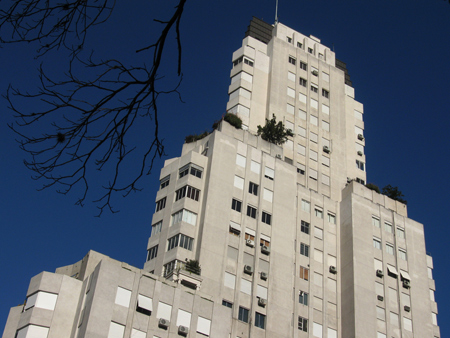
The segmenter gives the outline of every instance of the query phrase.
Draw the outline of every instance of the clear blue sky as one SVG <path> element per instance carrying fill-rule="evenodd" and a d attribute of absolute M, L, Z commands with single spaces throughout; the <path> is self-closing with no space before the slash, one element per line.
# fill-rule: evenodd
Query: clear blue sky
<path fill-rule="evenodd" d="M 450 300 L 446 282 L 449 278 L 446 258 L 450 251 L 447 241 L 450 231 L 447 222 L 450 183 L 445 176 L 450 165 L 448 133 L 450 125 L 449 99 L 450 85 L 450 4 L 443 0 L 423 0 L 333 1 L 317 0 L 291 1 L 279 0 L 279 21 L 306 35 L 312 34 L 335 51 L 337 57 L 347 63 L 358 101 L 364 104 L 367 168 L 368 181 L 381 186 L 391 184 L 399 187 L 408 201 L 409 217 L 424 224 L 427 248 L 434 258 L 437 302 L 439 310 L 438 321 L 443 337 L 449 330 L 450 309 L 446 305 Z M 89 203 L 83 208 L 74 205 L 76 194 L 62 196 L 51 190 L 38 192 L 39 183 L 31 180 L 22 162 L 25 156 L 14 141 L 15 136 L 6 126 L 13 120 L 4 100 L 0 100 L 1 113 L 0 118 L 2 192 L 0 196 L 2 233 L 0 237 L 0 330 L 2 330 L 10 307 L 23 303 L 30 278 L 42 271 L 54 271 L 56 267 L 71 264 L 79 260 L 91 249 L 141 268 L 146 258 L 146 243 L 150 233 L 155 194 L 158 187 L 159 170 L 163 162 L 156 163 L 154 173 L 142 182 L 143 191 L 115 201 L 115 206 L 122 211 L 113 215 L 107 212 L 95 219 L 96 207 Z M 232 52 L 240 47 L 242 38 L 253 15 L 270 23 L 274 22 L 275 0 L 218 1 L 188 0 L 182 20 L 183 66 L 184 77 L 180 90 L 185 104 L 180 104 L 174 96 L 164 99 L 161 106 L 162 135 L 165 140 L 167 157 L 178 157 L 185 135 L 206 130 L 225 112 Z M 150 21 L 154 18 L 168 18 L 169 8 L 156 8 L 151 1 L 137 0 L 132 2 L 119 1 L 115 12 L 106 26 L 96 30 L 87 43 L 97 47 L 96 55 L 103 56 L 109 53 L 121 58 L 135 58 L 134 50 L 151 41 L 157 26 Z M 39 63 L 32 58 L 33 46 L 26 45 L 1 48 L 0 91 L 4 92 L 10 82 L 31 90 L 36 86 L 36 68 Z M 53 57 L 47 67 L 56 73 L 60 69 L 58 59 Z M 166 57 L 174 61 L 173 41 Z M 144 133 L 138 139 L 149 137 Z M 173 5 L 173 0 L 164 2 Z"/>

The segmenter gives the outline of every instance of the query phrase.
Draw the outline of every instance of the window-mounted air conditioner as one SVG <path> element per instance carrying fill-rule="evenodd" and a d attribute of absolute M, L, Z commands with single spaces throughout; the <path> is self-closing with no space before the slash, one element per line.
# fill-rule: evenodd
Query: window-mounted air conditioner
<path fill-rule="evenodd" d="M 363 154 L 363 152 L 361 151 L 359 151 L 356 153 L 360 156 L 364 155 Z"/>
<path fill-rule="evenodd" d="M 377 298 L 379 301 L 383 301 L 384 299 L 384 297 L 380 295 L 378 295 Z"/>
<path fill-rule="evenodd" d="M 376 271 L 376 276 L 382 278 L 384 275 L 383 271 L 379 269 L 377 270 Z"/>
<path fill-rule="evenodd" d="M 319 74 L 317 70 L 313 70 L 312 73 L 314 76 L 318 76 L 318 74 Z"/>
<path fill-rule="evenodd" d="M 246 245 L 252 247 L 254 247 L 254 243 L 255 244 L 253 240 L 249 239 L 246 240 Z"/>
<path fill-rule="evenodd" d="M 329 268 L 329 272 L 333 274 L 336 274 L 337 272 L 337 270 L 335 266 L 330 266 Z"/>
<path fill-rule="evenodd" d="M 262 307 L 265 307 L 267 304 L 267 300 L 263 298 L 259 298 L 258 301 L 258 305 Z"/>
<path fill-rule="evenodd" d="M 158 326 L 162 328 L 167 329 L 170 323 L 169 320 L 162 318 L 160 318 L 158 322 Z"/>
<path fill-rule="evenodd" d="M 250 275 L 252 275 L 253 271 L 253 267 L 249 265 L 245 265 L 244 268 L 244 273 L 246 273 Z"/>
<path fill-rule="evenodd" d="M 323 146 L 323 151 L 328 154 L 330 153 L 330 150 L 328 146 Z"/>
<path fill-rule="evenodd" d="M 283 158 L 282 157 L 280 154 L 276 154 L 276 158 L 279 159 Z"/>
<path fill-rule="evenodd" d="M 364 140 L 364 136 L 362 134 L 358 134 L 357 136 L 358 140 L 362 140 L 360 141 Z"/>
<path fill-rule="evenodd" d="M 410 288 L 410 281 L 408 280 L 403 280 L 403 287 L 406 288 Z"/>
<path fill-rule="evenodd" d="M 263 280 L 267 280 L 268 276 L 267 272 L 261 272 L 260 274 L 260 278 Z"/>
<path fill-rule="evenodd" d="M 404 308 L 404 309 L 406 312 L 410 312 L 411 308 L 410 310 L 410 306 L 405 305 Z"/>
<path fill-rule="evenodd" d="M 265 245 L 262 245 L 261 248 L 261 252 L 266 255 L 269 255 L 270 253 L 270 247 Z"/>
<path fill-rule="evenodd" d="M 183 336 L 187 336 L 189 330 L 188 327 L 180 325 L 178 328 L 178 334 Z"/>

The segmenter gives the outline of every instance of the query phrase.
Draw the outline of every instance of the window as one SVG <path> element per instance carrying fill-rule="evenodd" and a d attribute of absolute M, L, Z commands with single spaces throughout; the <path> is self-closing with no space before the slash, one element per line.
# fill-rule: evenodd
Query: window
<path fill-rule="evenodd" d="M 311 71 L 312 75 L 317 76 L 318 76 L 318 69 L 312 66 L 311 67 Z"/>
<path fill-rule="evenodd" d="M 374 248 L 381 250 L 381 240 L 374 238 L 373 239 L 373 244 Z"/>
<path fill-rule="evenodd" d="M 252 67 L 253 67 L 254 63 L 253 61 L 247 58 L 244 58 L 244 63 Z"/>
<path fill-rule="evenodd" d="M 304 234 L 309 234 L 310 230 L 310 224 L 302 220 L 301 223 L 301 232 L 306 233 Z"/>
<path fill-rule="evenodd" d="M 292 72 L 288 72 L 288 80 L 296 82 L 295 81 L 296 75 L 293 73 Z"/>
<path fill-rule="evenodd" d="M 325 89 L 322 89 L 322 96 L 326 98 L 329 98 L 329 91 Z"/>
<path fill-rule="evenodd" d="M 289 55 L 289 60 L 288 58 L 289 63 L 295 65 L 296 63 L 296 59 L 294 57 L 290 56 Z"/>
<path fill-rule="evenodd" d="M 308 293 L 307 293 L 303 291 L 299 291 L 299 303 L 304 305 L 308 305 L 308 299 L 309 297 Z"/>
<path fill-rule="evenodd" d="M 378 228 L 382 227 L 380 225 L 380 220 L 378 218 L 374 217 L 372 217 L 372 225 Z"/>
<path fill-rule="evenodd" d="M 307 64 L 301 61 L 300 62 L 300 69 L 305 70 L 307 70 Z"/>
<path fill-rule="evenodd" d="M 303 164 L 297 163 L 297 173 L 302 174 L 300 175 L 305 175 L 305 166 Z"/>
<path fill-rule="evenodd" d="M 251 84 L 253 76 L 245 72 L 242 71 L 240 72 L 231 78 L 231 84 L 235 83 L 236 82 L 243 80 Z"/>
<path fill-rule="evenodd" d="M 153 236 L 161 232 L 162 226 L 162 221 L 160 221 L 158 222 L 153 225 L 152 224 L 151 236 Z"/>
<path fill-rule="evenodd" d="M 200 190 L 190 186 L 184 186 L 176 191 L 175 194 L 176 194 L 175 201 L 177 201 L 187 196 L 187 197 L 197 201 L 199 200 L 199 196 Z"/>
<path fill-rule="evenodd" d="M 182 209 L 172 215 L 172 225 L 179 223 L 183 221 L 184 222 L 195 226 L 196 224 L 197 218 L 197 214 L 192 212 L 185 209 Z"/>
<path fill-rule="evenodd" d="M 302 210 L 305 211 L 309 213 L 310 211 L 310 202 L 306 201 L 307 200 L 302 200 Z"/>
<path fill-rule="evenodd" d="M 248 65 L 252 67 L 253 67 L 253 61 L 246 57 L 242 56 L 237 59 L 233 61 L 233 67 L 237 66 L 238 65 L 243 62 Z"/>
<path fill-rule="evenodd" d="M 256 196 L 258 195 L 258 187 L 260 187 L 256 184 L 252 182 L 249 182 L 249 193 L 250 193 Z"/>
<path fill-rule="evenodd" d="M 24 309 L 26 310 L 32 307 L 40 308 L 49 310 L 53 310 L 55 309 L 56 303 L 58 296 L 57 294 L 50 293 L 42 291 L 38 291 L 27 298 L 26 304 Z M 91 279 L 92 281 L 92 276 Z"/>
<path fill-rule="evenodd" d="M 297 46 L 298 48 L 302 48 L 303 47 L 302 43 L 298 42 L 297 41 Z"/>
<path fill-rule="evenodd" d="M 262 329 L 265 329 L 265 322 L 266 316 L 257 312 L 255 312 L 255 326 Z"/>
<path fill-rule="evenodd" d="M 287 108 L 286 109 L 287 113 L 291 114 L 292 115 L 296 114 L 295 113 L 295 107 L 293 105 L 289 104 L 287 104 Z M 286 126 L 286 129 L 293 129 L 291 128 L 287 128 Z"/>
<path fill-rule="evenodd" d="M 136 309 L 137 312 L 150 316 L 152 311 L 153 311 L 152 300 L 153 299 L 140 294 L 138 294 L 138 299 Z"/>
<path fill-rule="evenodd" d="M 267 213 L 263 211 L 262 214 L 262 222 L 267 224 L 270 225 L 271 225 L 271 214 Z M 255 211 L 256 213 L 256 208 Z"/>
<path fill-rule="evenodd" d="M 251 216 L 249 217 L 256 219 L 256 217 L 257 209 L 249 205 L 247 207 L 247 216 Z"/>
<path fill-rule="evenodd" d="M 155 212 L 157 212 L 165 208 L 166 202 L 166 197 L 165 197 L 161 199 L 156 202 L 156 207 Z"/>
<path fill-rule="evenodd" d="M 313 49 L 308 47 L 308 52 L 312 54 L 313 54 Z"/>
<path fill-rule="evenodd" d="M 304 318 L 299 316 L 298 319 L 298 328 L 299 330 L 304 332 L 308 332 L 308 319 Z"/>
<path fill-rule="evenodd" d="M 190 174 L 201 179 L 202 175 L 203 168 L 192 163 L 189 164 L 184 166 L 179 170 L 179 178 L 181 178 L 189 174 Z"/>
<path fill-rule="evenodd" d="M 299 84 L 304 87 L 308 86 L 307 85 L 307 80 L 303 78 L 300 78 L 299 80 Z"/>
<path fill-rule="evenodd" d="M 310 159 L 317 162 L 318 158 L 318 153 L 312 150 L 311 151 L 310 149 L 309 154 Z"/>
<path fill-rule="evenodd" d="M 297 144 L 297 152 L 302 155 L 305 156 L 306 154 L 306 147 L 300 144 Z"/>
<path fill-rule="evenodd" d="M 232 204 L 231 208 L 234 210 L 238 212 L 241 212 L 242 202 L 235 199 L 232 199 Z"/>
<path fill-rule="evenodd" d="M 197 332 L 203 335 L 208 336 L 210 335 L 211 320 L 204 318 L 199 316 L 197 322 Z"/>
<path fill-rule="evenodd" d="M 307 100 L 307 96 L 305 94 L 301 93 L 298 94 L 299 102 L 305 104 L 306 106 Z M 300 109 L 299 111 L 299 115 L 301 119 L 306 120 L 306 112 Z"/>
<path fill-rule="evenodd" d="M 299 277 L 304 280 L 308 281 L 309 279 L 309 269 L 302 266 L 300 266 L 300 272 Z"/>
<path fill-rule="evenodd" d="M 148 252 L 147 261 L 149 261 L 157 257 L 158 249 L 158 245 L 154 246 L 152 248 L 148 249 Z"/>
<path fill-rule="evenodd" d="M 316 208 L 315 209 L 315 216 L 319 218 L 323 218 L 323 210 Z"/>
<path fill-rule="evenodd" d="M 241 231 L 241 229 L 240 225 L 234 222 L 230 221 L 229 229 L 229 233 L 234 235 L 239 236 Z"/>
<path fill-rule="evenodd" d="M 309 245 L 305 244 L 306 243 L 301 243 L 300 246 L 300 254 L 305 256 L 308 257 L 309 257 Z"/>
<path fill-rule="evenodd" d="M 226 307 L 231 308 L 233 307 L 233 303 L 230 302 L 225 300 L 222 300 L 222 305 Z"/>
<path fill-rule="evenodd" d="M 123 288 L 121 287 L 117 287 L 116 295 L 115 300 L 115 304 L 126 307 L 129 307 L 129 305 L 131 297 L 131 291 Z"/>
<path fill-rule="evenodd" d="M 246 229 L 245 236 L 245 240 L 250 240 L 254 241 L 255 239 L 255 235 L 254 231 L 251 231 L 253 233 L 250 233 L 250 231 L 252 229 Z"/>
<path fill-rule="evenodd" d="M 321 53 L 319 53 L 319 59 L 323 59 L 324 57 L 325 56 Z"/>
<path fill-rule="evenodd" d="M 404 324 L 403 326 L 406 331 L 408 331 L 412 332 L 412 320 L 408 318 L 404 317 L 403 318 L 403 324 Z"/>
<path fill-rule="evenodd" d="M 256 162 L 252 160 L 251 163 L 251 171 L 259 175 L 260 173 L 260 163 Z"/>
<path fill-rule="evenodd" d="M 187 236 L 182 234 L 177 234 L 167 240 L 168 244 L 167 252 L 168 251 L 179 246 L 185 249 L 192 251 L 193 242 L 193 238 Z"/>
<path fill-rule="evenodd" d="M 266 188 L 264 188 L 263 193 L 263 199 L 267 201 L 272 203 L 273 201 L 273 191 L 270 190 Z"/>
<path fill-rule="evenodd" d="M 312 179 L 317 181 L 318 177 L 318 173 L 317 170 L 315 170 L 311 168 L 309 168 L 309 177 Z"/>
<path fill-rule="evenodd" d="M 243 322 L 248 323 L 249 321 L 249 316 L 248 318 L 249 311 L 248 309 L 241 307 L 239 307 L 238 318 L 238 320 Z"/>
<path fill-rule="evenodd" d="M 239 167 L 240 166 L 244 168 L 246 167 L 246 157 L 243 156 L 239 154 L 238 153 L 236 159 L 236 163 Z"/>
<path fill-rule="evenodd" d="M 269 247 L 270 245 L 270 237 L 269 237 L 265 235 L 261 234 L 260 237 L 260 246 L 265 246 Z"/>
<path fill-rule="evenodd" d="M 288 43 L 292 43 L 292 38 L 287 36 L 286 38 Z"/>
<path fill-rule="evenodd" d="M 405 233 L 404 229 L 400 228 L 397 228 L 397 237 L 403 239 L 405 239 Z"/>
<path fill-rule="evenodd" d="M 317 227 L 314 227 L 314 236 L 319 239 L 323 239 L 323 230 Z"/>
<path fill-rule="evenodd" d="M 394 246 L 388 243 L 386 243 L 386 252 L 389 254 L 393 255 L 394 253 Z"/>
<path fill-rule="evenodd" d="M 330 130 L 330 124 L 326 121 L 322 120 L 322 129 L 329 132 Z"/>
<path fill-rule="evenodd" d="M 267 178 L 271 180 L 275 179 L 274 178 L 274 169 L 268 168 L 270 167 L 265 167 L 265 178 Z"/>
<path fill-rule="evenodd" d="M 362 162 L 358 160 L 356 160 L 356 167 L 361 170 L 364 171 L 364 162 Z"/>
<path fill-rule="evenodd" d="M 170 181 L 170 175 L 167 176 L 160 180 L 160 189 L 163 189 L 169 185 Z"/>
<path fill-rule="evenodd" d="M 398 252 L 399 252 L 399 256 L 401 259 L 406 261 L 407 259 L 407 254 L 405 250 L 401 249 L 399 249 Z"/>
<path fill-rule="evenodd" d="M 316 116 L 312 115 L 310 115 L 310 123 L 313 125 L 317 126 L 318 124 L 318 118 Z"/>
<path fill-rule="evenodd" d="M 336 216 L 333 214 L 328 213 L 328 222 L 334 224 L 336 224 Z"/>
<path fill-rule="evenodd" d="M 312 92 L 313 92 L 317 93 L 318 91 L 318 87 L 316 85 L 312 84 L 311 83 L 311 87 L 310 87 Z"/>
<path fill-rule="evenodd" d="M 234 186 L 239 189 L 242 190 L 243 190 L 244 184 L 244 180 L 243 178 L 236 175 L 235 174 L 234 181 Z"/>
<path fill-rule="evenodd" d="M 176 260 L 174 260 L 168 263 L 163 266 L 163 272 L 164 277 L 166 277 L 172 273 L 179 265 L 180 267 L 180 262 Z"/>
<path fill-rule="evenodd" d="M 317 323 L 313 322 L 313 337 L 322 338 L 323 336 L 323 328 L 322 324 Z"/>
<path fill-rule="evenodd" d="M 235 289 L 236 280 L 236 276 L 230 273 L 226 272 L 225 271 L 224 280 L 224 286 L 228 287 L 232 289 Z"/>
<path fill-rule="evenodd" d="M 385 222 L 385 231 L 389 233 L 393 233 L 393 231 L 392 224 Z"/>

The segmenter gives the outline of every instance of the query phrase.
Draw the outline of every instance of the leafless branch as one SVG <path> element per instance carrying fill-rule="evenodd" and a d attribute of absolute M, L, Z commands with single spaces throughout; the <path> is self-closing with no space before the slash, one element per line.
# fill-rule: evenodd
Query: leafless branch
<path fill-rule="evenodd" d="M 93 26 L 103 23 L 110 17 L 115 5 L 115 0 L 16 0 L 9 1 L 10 5 L 1 4 L 7 9 L 0 8 L 0 42 L 3 44 L 7 43 L 28 42 L 39 42 L 36 57 L 41 56 L 53 49 L 58 49 L 64 47 L 72 51 L 76 54 L 83 48 L 88 30 Z"/>
<path fill-rule="evenodd" d="M 31 160 L 25 161 L 25 165 L 34 172 L 34 178 L 44 180 L 43 188 L 57 187 L 59 193 L 66 194 L 77 186 L 82 192 L 76 204 L 83 205 L 93 184 L 90 171 L 94 168 L 100 171 L 112 172 L 109 182 L 100 197 L 94 201 L 98 204 L 100 216 L 105 208 L 115 213 L 111 203 L 113 195 L 118 192 L 126 196 L 133 191 L 139 190 L 138 183 L 143 176 L 150 173 L 155 159 L 164 155 L 164 147 L 159 132 L 158 111 L 157 102 L 160 95 L 172 93 L 178 94 L 178 88 L 181 82 L 181 49 L 179 25 L 186 0 L 180 0 L 172 17 L 163 24 L 162 32 L 155 43 L 141 49 L 137 52 L 152 51 L 153 59 L 152 67 L 142 66 L 129 66 L 119 60 L 113 59 L 96 61 L 92 55 L 85 62 L 76 54 L 64 79 L 56 81 L 50 78 L 41 65 L 40 72 L 40 90 L 36 93 L 23 92 L 10 86 L 5 96 L 16 118 L 16 123 L 10 126 L 19 137 L 20 147 L 31 156 Z M 163 53 L 167 37 L 174 26 L 178 52 L 178 64 L 177 71 L 179 78 L 176 85 L 171 90 L 161 90 L 158 86 L 160 78 L 158 73 L 163 57 Z M 23 99 L 37 100 L 44 108 L 39 111 L 24 111 L 19 107 Z M 27 127 L 34 130 L 41 125 L 49 127 L 47 132 L 37 136 L 31 136 L 26 133 Z M 91 75 L 87 80 L 76 75 L 79 65 L 88 68 Z M 153 136 L 142 135 L 136 144 L 136 131 L 144 127 L 153 132 Z M 122 171 L 131 166 L 137 170 L 130 176 Z M 138 164 L 124 160 L 134 157 L 138 157 Z M 134 156 L 137 152 L 140 157 Z"/>

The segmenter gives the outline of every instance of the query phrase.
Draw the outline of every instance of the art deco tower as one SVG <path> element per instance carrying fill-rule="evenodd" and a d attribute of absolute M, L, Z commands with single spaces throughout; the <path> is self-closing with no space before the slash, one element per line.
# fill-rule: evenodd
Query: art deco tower
<path fill-rule="evenodd" d="M 239 49 L 233 52 L 227 111 L 242 118 L 242 130 L 223 120 L 214 132 L 199 140 L 184 144 L 180 157 L 167 160 L 161 171 L 147 259 L 142 271 L 92 251 L 77 264 L 57 269 L 55 274 L 44 272 L 31 279 L 27 304 L 12 309 L 3 337 L 106 337 L 110 338 L 147 337 L 265 337 L 370 338 L 439 337 L 431 257 L 426 254 L 423 226 L 407 217 L 406 205 L 366 188 L 363 105 L 355 100 L 355 92 L 345 65 L 317 37 L 303 35 L 280 23 L 273 26 L 254 18 Z M 274 116 L 295 134 L 281 146 L 271 144 L 255 134 L 258 127 Z"/>

